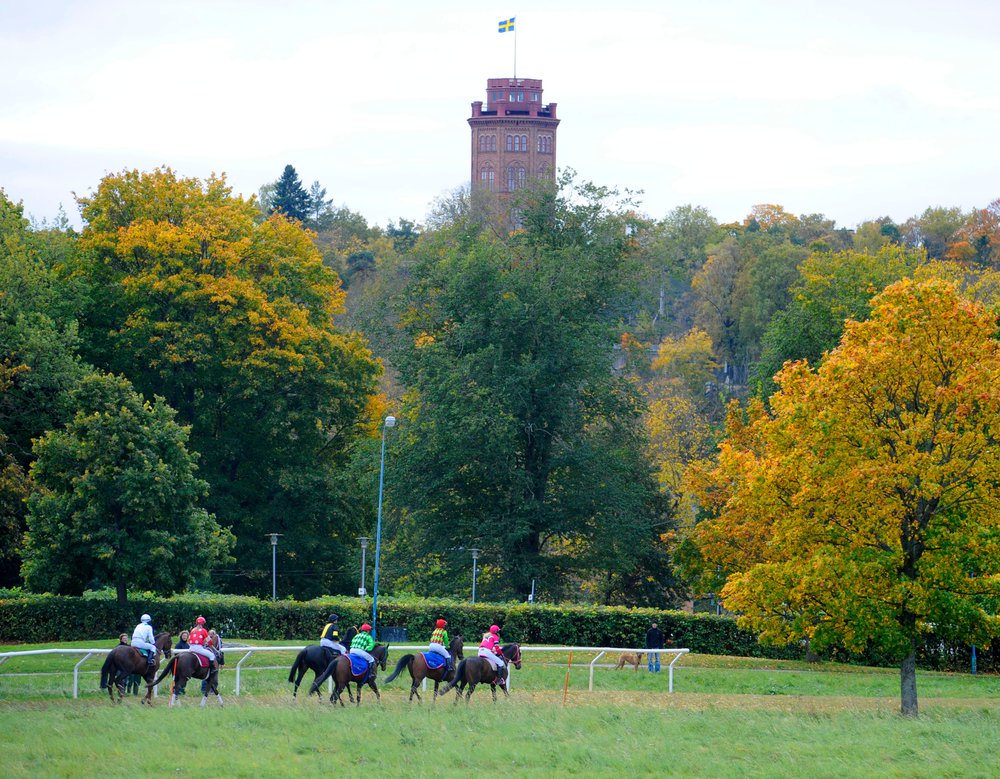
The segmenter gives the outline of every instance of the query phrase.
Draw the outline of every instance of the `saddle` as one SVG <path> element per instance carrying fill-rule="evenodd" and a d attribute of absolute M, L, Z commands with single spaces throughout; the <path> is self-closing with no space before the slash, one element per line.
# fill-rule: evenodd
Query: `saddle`
<path fill-rule="evenodd" d="M 209 660 L 205 656 L 192 652 L 191 653 L 197 660 L 201 668 L 207 668 L 209 665 Z"/>
<path fill-rule="evenodd" d="M 421 653 L 429 670 L 435 670 L 443 667 L 446 663 L 446 658 L 434 652 L 425 651 Z"/>
<path fill-rule="evenodd" d="M 369 663 L 362 657 L 356 655 L 348 654 L 347 656 L 350 661 L 352 678 L 366 681 L 369 674 Z"/>

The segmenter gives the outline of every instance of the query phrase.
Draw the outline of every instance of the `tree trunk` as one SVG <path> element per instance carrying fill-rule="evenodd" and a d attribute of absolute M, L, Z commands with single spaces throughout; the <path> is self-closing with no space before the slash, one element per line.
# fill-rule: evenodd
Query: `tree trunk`
<path fill-rule="evenodd" d="M 910 654 L 904 659 L 901 665 L 901 714 L 906 717 L 916 717 L 918 713 L 915 660 L 916 654 L 915 641 L 911 640 Z"/>
<path fill-rule="evenodd" d="M 116 583 L 117 603 L 124 606 L 127 602 L 127 590 L 125 578 L 123 576 L 119 576 Z"/>

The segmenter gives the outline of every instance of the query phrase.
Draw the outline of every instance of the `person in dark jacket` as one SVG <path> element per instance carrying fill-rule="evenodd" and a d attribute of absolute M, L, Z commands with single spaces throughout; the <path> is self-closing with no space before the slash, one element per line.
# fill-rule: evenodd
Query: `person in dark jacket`
<path fill-rule="evenodd" d="M 653 622 L 646 635 L 646 647 L 650 650 L 662 649 L 664 640 L 662 631 L 658 627 L 657 623 Z M 660 653 L 655 651 L 650 651 L 648 654 L 648 668 L 649 672 L 660 672 Z"/>

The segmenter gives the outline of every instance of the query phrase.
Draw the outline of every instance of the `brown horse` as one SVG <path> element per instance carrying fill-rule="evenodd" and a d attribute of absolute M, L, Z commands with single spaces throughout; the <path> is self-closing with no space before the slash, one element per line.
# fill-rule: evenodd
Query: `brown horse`
<path fill-rule="evenodd" d="M 443 688 L 439 694 L 444 696 L 451 688 L 456 688 L 456 704 L 461 697 L 462 692 L 467 686 L 466 697 L 467 703 L 477 684 L 484 683 L 490 684 L 494 703 L 497 699 L 496 689 L 499 685 L 505 696 L 509 697 L 505 682 L 493 668 L 491 664 L 486 658 L 477 656 L 465 659 L 461 662 L 456 670 L 455 679 Z M 501 651 L 508 663 L 519 669 L 521 668 L 521 651 L 518 643 L 503 645 Z"/>
<path fill-rule="evenodd" d="M 423 653 L 408 654 L 401 657 L 391 675 L 385 679 L 385 684 L 392 682 L 401 672 L 404 667 L 408 668 L 412 681 L 409 701 L 412 701 L 415 695 L 418 702 L 422 702 L 418 690 L 420 683 L 426 678 L 432 679 L 434 683 L 434 700 L 438 695 L 438 688 L 442 681 L 449 682 L 455 677 L 455 669 L 450 670 L 446 675 L 446 665 L 433 669 L 428 668 Z M 451 639 L 449 650 L 453 658 L 464 659 L 463 650 L 464 646 L 463 637 L 458 635 Z"/>
<path fill-rule="evenodd" d="M 120 703 L 125 693 L 126 678 L 133 674 L 143 677 L 148 685 L 146 695 L 140 700 L 142 704 L 152 705 L 153 680 L 160 663 L 160 652 L 167 658 L 171 657 L 172 640 L 170 632 L 157 634 L 154 641 L 158 651 L 154 662 L 151 666 L 138 649 L 128 645 L 121 644 L 110 651 L 102 667 L 100 689 L 107 688 L 111 701 Z M 117 702 L 113 693 L 117 687 L 118 696 Z"/>
<path fill-rule="evenodd" d="M 207 692 L 213 692 L 220 706 L 224 704 L 218 689 L 218 666 L 203 667 L 195 653 L 187 651 L 178 651 L 153 683 L 158 684 L 169 672 L 174 674 L 169 705 L 174 706 L 177 702 L 177 690 L 184 689 L 189 679 L 194 678 L 208 681 L 207 689 L 199 706 L 204 707 L 208 701 Z"/>
<path fill-rule="evenodd" d="M 341 698 L 341 693 L 346 687 L 351 702 L 360 705 L 361 699 L 361 689 L 365 683 L 374 691 L 376 698 L 380 703 L 380 695 L 375 680 L 378 668 L 385 670 L 388 654 L 388 645 L 378 645 L 374 647 L 370 653 L 376 661 L 370 678 L 359 677 L 353 676 L 350 657 L 346 655 L 340 655 L 333 660 L 323 672 L 318 676 L 310 687 L 309 694 L 317 693 L 323 682 L 332 675 L 334 682 L 334 691 L 330 698 L 330 702 L 340 702 L 341 706 L 345 705 Z M 356 702 L 350 688 L 350 683 L 355 683 L 357 687 L 357 699 Z"/>
<path fill-rule="evenodd" d="M 290 670 L 288 681 L 294 684 L 293 699 L 297 699 L 297 691 L 307 670 L 314 671 L 314 680 L 319 677 L 332 661 L 335 650 L 315 644 L 306 647 L 299 652 Z M 341 642 L 346 646 L 350 646 L 351 641 L 358 631 L 356 627 L 352 626 L 347 631 Z M 319 695 L 320 704 L 323 700 Z"/>

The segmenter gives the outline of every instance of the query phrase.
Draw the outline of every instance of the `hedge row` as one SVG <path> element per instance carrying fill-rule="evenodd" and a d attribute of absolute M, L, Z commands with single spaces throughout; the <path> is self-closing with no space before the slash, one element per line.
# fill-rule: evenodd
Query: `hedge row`
<path fill-rule="evenodd" d="M 378 628 L 405 627 L 410 643 L 427 641 L 436 618 L 447 618 L 451 635 L 465 635 L 467 645 L 478 644 L 479 636 L 494 622 L 502 626 L 502 639 L 532 644 L 642 647 L 650 624 L 655 620 L 674 646 L 706 654 L 796 659 L 804 658 L 803 646 L 775 647 L 761 645 L 754 634 L 738 628 L 732 617 L 630 608 L 512 604 L 470 604 L 448 599 L 380 598 Z M 166 629 L 175 634 L 193 625 L 196 615 L 204 615 L 209 625 L 230 638 L 315 642 L 331 610 L 341 615 L 341 625 L 357 625 L 371 618 L 371 602 L 347 597 L 324 598 L 306 602 L 260 600 L 251 597 L 191 594 L 164 599 L 137 599 L 122 607 L 111 597 L 69 597 L 31 594 L 0 599 L 0 643 L 33 643 L 76 640 L 111 640 L 122 632 L 131 632 L 143 611 L 151 613 L 156 630 Z M 971 649 L 967 646 L 949 644 L 930 637 L 922 645 L 918 661 L 922 667 L 943 670 L 969 670 Z M 873 665 L 893 665 L 875 652 L 851 656 L 835 652 L 836 659 Z M 981 671 L 1000 671 L 1000 651 L 978 652 L 978 666 Z"/>

